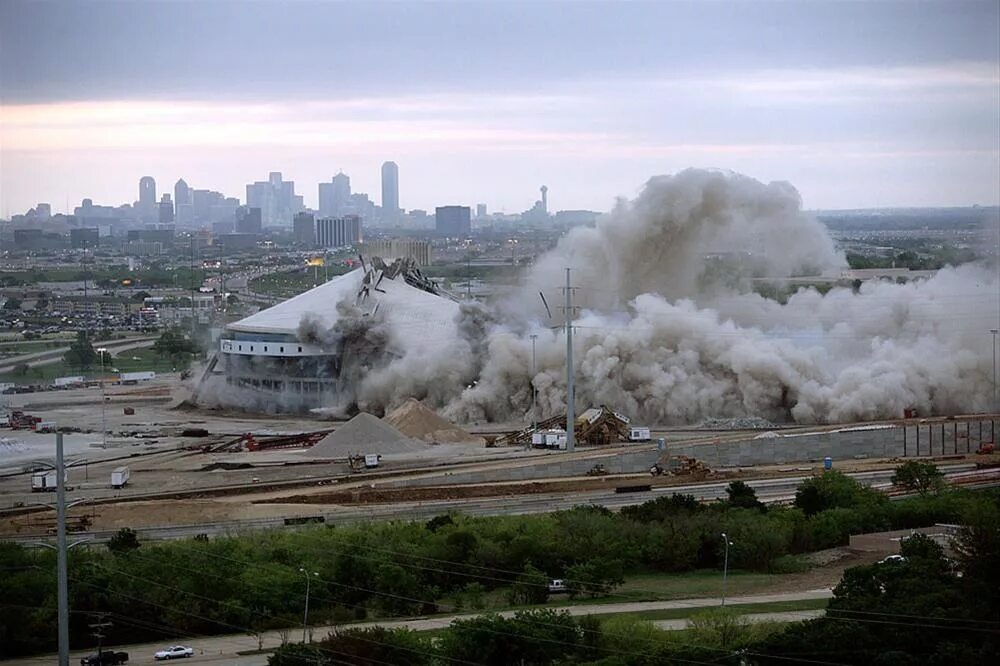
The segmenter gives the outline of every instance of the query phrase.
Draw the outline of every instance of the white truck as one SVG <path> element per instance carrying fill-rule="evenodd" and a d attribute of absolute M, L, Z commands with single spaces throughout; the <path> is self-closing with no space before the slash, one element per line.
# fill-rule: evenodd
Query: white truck
<path fill-rule="evenodd" d="M 53 386 L 57 388 L 64 389 L 84 384 L 85 380 L 84 376 L 68 376 L 66 377 L 58 377 L 53 380 Z"/>
<path fill-rule="evenodd" d="M 57 428 L 57 423 L 53 421 L 40 421 L 35 424 L 35 432 L 42 433 L 52 433 L 56 432 Z"/>
<path fill-rule="evenodd" d="M 125 385 L 133 385 L 138 383 L 155 379 L 156 373 L 152 371 L 140 371 L 138 372 L 124 372 L 120 374 L 119 379 L 120 384 Z"/>
<path fill-rule="evenodd" d="M 651 440 L 651 435 L 650 428 L 641 426 L 631 426 L 629 429 L 629 440 L 635 442 L 645 442 Z"/>
<path fill-rule="evenodd" d="M 128 483 L 130 476 L 130 471 L 128 466 L 121 466 L 112 471 L 111 476 L 111 485 L 113 489 L 121 489 Z"/>
<path fill-rule="evenodd" d="M 366 454 L 364 457 L 365 468 L 369 469 L 376 468 L 379 466 L 381 455 L 377 454 Z"/>
<path fill-rule="evenodd" d="M 57 474 L 55 470 L 46 470 L 33 473 L 31 479 L 31 488 L 32 492 L 55 492 L 57 488 Z M 64 487 L 68 480 L 68 473 L 64 472 Z"/>

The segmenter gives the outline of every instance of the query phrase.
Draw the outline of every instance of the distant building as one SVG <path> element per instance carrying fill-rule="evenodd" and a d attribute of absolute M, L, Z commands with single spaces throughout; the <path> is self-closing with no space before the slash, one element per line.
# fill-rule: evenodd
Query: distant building
<path fill-rule="evenodd" d="M 220 245 L 225 252 L 236 252 L 255 248 L 260 239 L 260 235 L 252 234 L 231 233 L 233 234 L 223 234 L 216 236 L 216 244 Z"/>
<path fill-rule="evenodd" d="M 99 245 L 99 229 L 95 227 L 91 228 L 80 228 L 70 229 L 70 242 L 72 247 L 78 249 L 97 248 Z"/>
<path fill-rule="evenodd" d="M 316 242 L 316 228 L 314 215 L 312 213 L 300 212 L 295 215 L 293 221 L 293 232 L 294 242 L 298 245 L 309 247 L 315 246 Z"/>
<path fill-rule="evenodd" d="M 270 172 L 268 181 L 260 181 L 246 185 L 246 203 L 248 207 L 261 209 L 263 226 L 291 226 L 293 215 L 304 208 L 302 197 L 295 194 L 293 181 L 283 181 L 281 172 Z"/>
<path fill-rule="evenodd" d="M 351 198 L 351 188 L 349 176 L 341 172 L 332 178 L 331 183 L 319 183 L 319 216 L 324 217 L 335 217 L 345 214 Z"/>
<path fill-rule="evenodd" d="M 164 248 L 164 244 L 158 241 L 136 240 L 127 240 L 122 243 L 121 251 L 124 255 L 131 256 L 155 256 L 163 254 Z"/>
<path fill-rule="evenodd" d="M 316 220 L 316 243 L 319 247 L 328 248 L 346 247 L 359 244 L 362 238 L 360 217 L 352 215 L 336 218 L 321 218 Z"/>
<path fill-rule="evenodd" d="M 476 218 L 483 218 L 487 216 L 487 205 L 484 203 L 479 203 L 476 207 Z"/>
<path fill-rule="evenodd" d="M 139 181 L 138 214 L 140 219 L 144 221 L 155 221 L 158 217 L 156 190 L 156 184 L 154 178 L 150 176 L 143 176 Z"/>
<path fill-rule="evenodd" d="M 127 231 L 126 241 L 138 241 L 152 243 L 159 243 L 164 246 L 168 246 L 173 245 L 175 236 L 173 229 L 133 229 Z"/>
<path fill-rule="evenodd" d="M 235 232 L 238 234 L 250 234 L 259 236 L 263 233 L 262 222 L 262 212 L 260 208 L 243 206 L 237 210 L 235 218 Z"/>
<path fill-rule="evenodd" d="M 392 161 L 386 161 L 381 168 L 381 175 L 382 197 L 381 203 L 382 211 L 382 220 L 386 222 L 394 222 L 398 219 L 400 210 L 399 201 L 399 172 L 397 164 Z"/>
<path fill-rule="evenodd" d="M 179 225 L 186 226 L 191 224 L 194 220 L 193 201 L 192 190 L 182 178 L 175 183 L 174 192 L 175 222 Z"/>
<path fill-rule="evenodd" d="M 412 258 L 418 266 L 427 266 L 431 264 L 432 256 L 430 244 L 426 241 L 403 239 L 379 239 L 381 240 L 368 241 L 364 243 L 363 252 L 366 256 L 377 256 L 387 261 L 403 258 Z"/>
<path fill-rule="evenodd" d="M 461 237 L 468 236 L 471 232 L 471 209 L 467 206 L 444 206 L 442 207 L 436 207 L 435 220 L 435 229 L 438 235 L 449 237 Z"/>
<path fill-rule="evenodd" d="M 562 210 L 555 213 L 555 223 L 560 226 L 567 227 L 595 224 L 601 213 L 595 211 L 583 210 Z"/>
<path fill-rule="evenodd" d="M 174 224 L 174 210 L 170 194 L 164 193 L 158 205 L 158 222 L 161 224 Z"/>

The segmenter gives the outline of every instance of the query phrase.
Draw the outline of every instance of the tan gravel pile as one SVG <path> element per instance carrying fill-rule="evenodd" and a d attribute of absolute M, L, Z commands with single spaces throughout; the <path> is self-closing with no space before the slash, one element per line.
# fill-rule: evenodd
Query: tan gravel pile
<path fill-rule="evenodd" d="M 411 398 L 384 417 L 383 421 L 397 429 L 405 435 L 430 443 L 447 444 L 469 444 L 482 446 L 486 444 L 483 438 L 469 433 L 458 426 L 445 419 L 418 400 Z"/>
<path fill-rule="evenodd" d="M 310 457 L 329 459 L 337 459 L 346 458 L 350 455 L 369 454 L 379 454 L 384 455 L 418 453 L 429 449 L 427 444 L 408 436 L 382 420 L 370 414 L 362 412 L 341 426 L 321 440 L 305 454 Z"/>

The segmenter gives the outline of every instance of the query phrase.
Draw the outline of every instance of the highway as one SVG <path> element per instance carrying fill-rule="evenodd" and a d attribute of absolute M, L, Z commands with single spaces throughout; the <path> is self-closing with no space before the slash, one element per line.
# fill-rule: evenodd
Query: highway
<path fill-rule="evenodd" d="M 614 510 L 648 501 L 666 494 L 689 494 L 704 502 L 725 498 L 729 480 L 685 485 L 658 487 L 646 492 L 616 493 L 614 489 L 568 493 L 552 493 L 466 499 L 415 502 L 406 504 L 332 505 L 316 505 L 315 517 L 327 524 L 346 524 L 380 520 L 425 520 L 452 511 L 474 516 L 531 514 L 570 509 L 582 505 L 599 505 Z M 211 536 L 232 534 L 244 531 L 287 528 L 284 517 L 135 528 L 140 540 L 151 541 L 190 538 L 200 534 Z M 767 503 L 791 502 L 798 486 L 810 476 L 803 476 L 750 480 L 747 484 L 754 488 L 760 500 Z M 972 463 L 940 467 L 946 478 L 978 482 L 987 485 L 1000 484 L 1000 469 L 976 470 Z M 849 474 L 861 483 L 877 488 L 886 489 L 890 487 L 893 470 L 880 470 Z M 114 530 L 73 533 L 75 538 L 89 537 L 96 543 L 106 542 L 114 535 Z M 35 545 L 44 538 L 37 536 L 16 536 L 5 539 L 24 545 Z"/>
<path fill-rule="evenodd" d="M 155 664 L 152 654 L 172 644 L 182 644 L 194 648 L 196 656 L 183 662 L 187 664 L 214 664 L 230 666 L 264 666 L 267 662 L 267 654 L 244 654 L 258 651 L 260 644 L 267 652 L 281 645 L 283 634 L 293 641 L 301 639 L 302 626 L 280 631 L 268 631 L 257 637 L 245 634 L 233 634 L 207 637 L 169 638 L 161 642 L 113 647 L 130 653 L 129 664 Z M 601 614 L 635 613 L 644 611 L 690 609 L 693 613 L 700 609 L 721 606 L 721 598 L 710 597 L 663 601 L 553 606 L 555 610 L 568 612 L 574 616 Z M 311 635 L 318 640 L 337 628 L 383 626 L 390 628 L 405 628 L 422 631 L 446 628 L 455 620 L 476 617 L 477 613 L 331 626 L 311 627 Z M 829 588 L 797 592 L 727 597 L 727 604 L 758 604 L 804 600 L 827 599 L 833 596 Z M 755 621 L 794 621 L 814 618 L 823 611 L 797 611 L 791 612 L 760 614 Z M 56 661 L 54 654 L 3 661 L 10 666 L 49 666 Z M 687 619 L 657 621 L 657 625 L 669 630 L 684 629 L 687 625 Z M 72 651 L 69 662 L 74 663 L 93 651 Z M 505 611 L 498 614 L 508 617 L 515 611 Z"/>
<path fill-rule="evenodd" d="M 60 361 L 68 350 L 70 346 L 65 346 L 41 352 L 36 352 L 4 359 L 0 368 L 0 374 L 5 374 L 11 372 L 21 363 L 25 363 L 30 367 L 52 364 Z M 124 351 L 151 346 L 156 341 L 156 337 L 138 337 L 122 340 L 114 340 L 102 342 L 94 342 L 95 346 L 105 347 L 111 352 L 119 353 Z"/>

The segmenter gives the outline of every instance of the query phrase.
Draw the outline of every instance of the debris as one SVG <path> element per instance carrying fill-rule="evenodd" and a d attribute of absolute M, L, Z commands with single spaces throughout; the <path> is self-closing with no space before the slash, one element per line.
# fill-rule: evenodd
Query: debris
<path fill-rule="evenodd" d="M 484 438 L 473 435 L 445 419 L 418 400 L 411 398 L 384 417 L 383 421 L 396 428 L 405 435 L 422 440 L 429 443 L 455 443 L 485 445 Z"/>
<path fill-rule="evenodd" d="M 353 455 L 362 454 L 401 454 L 418 453 L 428 450 L 429 445 L 421 441 L 410 438 L 388 423 L 370 414 L 362 412 L 318 442 L 306 455 L 312 457 L 332 459 L 346 459 Z"/>
<path fill-rule="evenodd" d="M 604 406 L 585 410 L 575 421 L 575 443 L 581 446 L 597 446 L 629 441 L 629 418 Z M 532 443 L 532 435 L 536 430 L 531 427 L 498 437 L 494 442 L 494 446 L 526 446 Z M 549 430 L 566 425 L 566 415 L 558 415 L 537 423 L 537 431 Z"/>
<path fill-rule="evenodd" d="M 769 430 L 774 428 L 775 424 L 763 418 L 757 417 L 738 417 L 729 419 L 711 418 L 707 419 L 698 424 L 695 428 L 710 430 Z"/>

